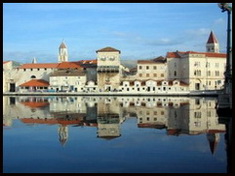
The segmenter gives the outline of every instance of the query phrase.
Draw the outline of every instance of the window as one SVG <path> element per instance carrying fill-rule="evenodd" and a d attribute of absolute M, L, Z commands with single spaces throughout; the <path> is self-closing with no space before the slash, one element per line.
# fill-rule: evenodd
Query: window
<path fill-rule="evenodd" d="M 139 74 L 139 77 L 142 77 L 142 74 Z"/>
<path fill-rule="evenodd" d="M 31 78 L 36 78 L 36 76 L 34 75 L 32 75 Z"/>
<path fill-rule="evenodd" d="M 157 68 L 157 66 L 154 66 L 153 69 L 156 70 Z"/>
<path fill-rule="evenodd" d="M 207 71 L 207 76 L 211 76 L 211 72 L 209 71 Z"/>
<path fill-rule="evenodd" d="M 26 71 L 26 69 L 23 70 Z"/>
<path fill-rule="evenodd" d="M 215 67 L 218 68 L 219 68 L 219 63 L 215 63 Z"/>
<path fill-rule="evenodd" d="M 194 112 L 194 117 L 197 118 L 201 118 L 201 112 Z"/>
<path fill-rule="evenodd" d="M 139 69 L 142 69 L 142 66 L 139 66 Z"/>
<path fill-rule="evenodd" d="M 174 76 L 177 76 L 177 72 L 175 70 L 174 72 Z"/>
<path fill-rule="evenodd" d="M 161 74 L 161 77 L 164 77 L 164 74 Z"/>
<path fill-rule="evenodd" d="M 37 70 L 40 71 L 39 67 Z"/>
<path fill-rule="evenodd" d="M 219 71 L 215 71 L 215 76 L 219 76 Z"/>
<path fill-rule="evenodd" d="M 164 115 L 164 111 L 161 111 L 161 115 Z"/>
<path fill-rule="evenodd" d="M 146 77 L 149 77 L 149 74 L 147 72 Z"/>
<path fill-rule="evenodd" d="M 32 67 L 31 70 L 32 71 L 33 71 Z"/>
<path fill-rule="evenodd" d="M 149 68 L 149 66 L 146 66 L 147 71 Z"/>
<path fill-rule="evenodd" d="M 44 70 L 47 70 L 47 68 L 44 68 Z"/>
<path fill-rule="evenodd" d="M 155 76 L 153 77 L 157 77 L 157 74 L 156 73 L 152 74 Z"/>

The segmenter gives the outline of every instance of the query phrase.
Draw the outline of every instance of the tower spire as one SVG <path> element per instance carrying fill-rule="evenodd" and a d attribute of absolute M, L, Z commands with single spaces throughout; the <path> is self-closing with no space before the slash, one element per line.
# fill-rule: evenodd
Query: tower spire
<path fill-rule="evenodd" d="M 219 43 L 214 33 L 213 32 L 212 30 L 209 36 L 208 40 L 206 44 L 206 48 L 207 52 L 212 52 L 219 53 Z"/>
<path fill-rule="evenodd" d="M 67 62 L 68 60 L 68 52 L 67 47 L 64 41 L 64 38 L 63 40 L 59 47 L 59 52 L 58 61 L 59 63 L 63 62 Z"/>

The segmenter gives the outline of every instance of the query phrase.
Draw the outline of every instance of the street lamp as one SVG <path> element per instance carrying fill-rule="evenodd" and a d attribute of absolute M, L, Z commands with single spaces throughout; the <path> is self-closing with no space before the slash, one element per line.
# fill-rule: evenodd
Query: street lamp
<path fill-rule="evenodd" d="M 231 54 L 232 50 L 231 45 L 231 16 L 232 8 L 229 3 L 218 3 L 219 8 L 221 8 L 223 13 L 224 12 L 227 11 L 228 16 L 227 29 L 227 55 L 225 75 L 225 90 L 227 86 L 227 89 L 230 83 L 231 85 L 232 77 L 232 67 L 231 69 L 232 63 Z"/>

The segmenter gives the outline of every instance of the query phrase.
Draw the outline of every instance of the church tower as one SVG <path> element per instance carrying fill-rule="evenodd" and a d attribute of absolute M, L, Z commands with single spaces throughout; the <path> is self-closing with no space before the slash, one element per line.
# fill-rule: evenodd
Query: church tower
<path fill-rule="evenodd" d="M 210 52 L 219 53 L 219 45 L 218 41 L 215 36 L 213 32 L 211 31 L 210 35 L 207 42 L 206 47 L 207 52 Z"/>
<path fill-rule="evenodd" d="M 68 60 L 68 52 L 67 47 L 63 41 L 59 47 L 59 52 L 58 61 L 59 63 L 63 62 L 67 62 Z"/>

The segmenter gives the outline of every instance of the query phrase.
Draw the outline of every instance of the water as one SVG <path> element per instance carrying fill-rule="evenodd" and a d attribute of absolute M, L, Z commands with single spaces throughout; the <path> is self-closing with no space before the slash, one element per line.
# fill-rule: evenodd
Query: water
<path fill-rule="evenodd" d="M 225 125 L 219 123 L 215 107 L 217 99 L 213 98 L 163 97 L 11 97 L 3 96 L 3 172 L 6 173 L 227 173 L 226 143 L 224 139 L 225 131 Z"/>

